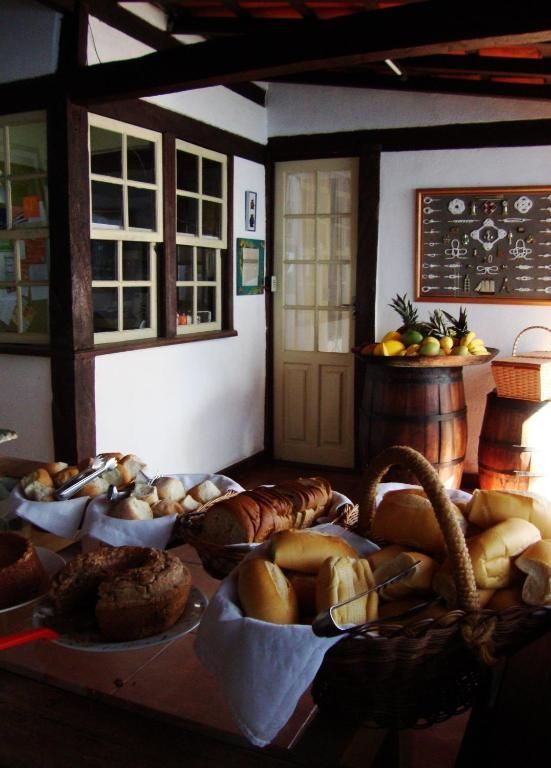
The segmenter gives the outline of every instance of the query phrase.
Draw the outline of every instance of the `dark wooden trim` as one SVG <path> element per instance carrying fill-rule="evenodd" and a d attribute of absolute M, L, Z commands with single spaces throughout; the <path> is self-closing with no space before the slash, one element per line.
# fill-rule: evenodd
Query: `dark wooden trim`
<path fill-rule="evenodd" d="M 222 254 L 222 322 L 223 328 L 232 331 L 236 334 L 234 320 L 234 279 L 233 281 L 234 270 L 233 266 L 235 257 L 234 234 L 233 218 L 234 202 L 233 190 L 234 184 L 234 161 L 231 155 L 227 158 L 227 248 L 225 254 Z"/>
<path fill-rule="evenodd" d="M 273 294 L 270 288 L 270 276 L 274 274 L 274 238 L 275 172 L 274 163 L 269 163 L 265 170 L 265 199 L 266 221 L 265 270 L 266 274 L 265 287 L 266 335 L 266 366 L 264 444 L 273 456 L 274 436 L 274 382 L 274 301 Z"/>
<path fill-rule="evenodd" d="M 7 114 L 40 110 L 46 109 L 58 91 L 59 78 L 55 75 L 45 75 L 39 77 L 15 81 L 8 83 L 0 84 L 0 114 Z"/>
<path fill-rule="evenodd" d="M 87 62 L 87 47 L 89 14 L 86 5 L 78 0 L 73 14 L 65 14 L 62 16 L 57 73 L 64 77 L 76 67 L 86 66 Z"/>
<path fill-rule="evenodd" d="M 174 134 L 163 134 L 162 157 L 163 169 L 162 176 L 163 192 L 174 189 L 174 195 L 163 194 L 163 243 L 157 246 L 157 261 L 159 293 L 158 292 L 159 310 L 158 314 L 160 326 L 158 334 L 168 338 L 174 338 L 176 334 L 176 321 L 177 305 L 175 285 L 176 267 L 176 159 L 175 138 Z"/>
<path fill-rule="evenodd" d="M 86 359 L 108 354 L 114 354 L 131 351 L 198 342 L 205 342 L 217 339 L 234 337 L 238 335 L 236 330 L 231 329 L 226 330 L 216 331 L 205 333 L 188 334 L 172 337 L 174 338 L 155 338 L 129 342 L 125 341 L 109 344 L 103 344 L 80 350 L 74 354 L 76 357 Z"/>
<path fill-rule="evenodd" d="M 266 90 L 260 86 L 259 86 L 254 83 L 238 83 L 227 86 L 228 89 L 262 107 L 266 107 Z"/>

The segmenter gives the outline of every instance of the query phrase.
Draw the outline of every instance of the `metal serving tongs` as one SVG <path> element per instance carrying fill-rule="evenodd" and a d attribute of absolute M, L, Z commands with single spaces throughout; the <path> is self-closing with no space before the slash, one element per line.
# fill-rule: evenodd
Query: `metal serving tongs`
<path fill-rule="evenodd" d="M 346 633 L 357 631 L 359 627 L 363 627 L 367 624 L 351 625 L 342 626 L 336 622 L 333 612 L 337 609 L 384 587 L 392 583 L 400 581 L 413 571 L 421 561 L 416 561 L 405 569 L 377 584 L 365 591 L 332 605 L 328 610 L 318 613 L 312 621 L 312 629 L 315 634 L 320 637 L 331 637 Z"/>
<path fill-rule="evenodd" d="M 99 476 L 105 471 L 113 469 L 117 467 L 117 459 L 113 457 L 105 459 L 100 455 L 94 458 L 91 466 L 68 481 L 58 488 L 55 494 L 56 499 L 61 500 L 65 500 L 69 499 L 73 496 L 84 486 L 89 482 Z"/>

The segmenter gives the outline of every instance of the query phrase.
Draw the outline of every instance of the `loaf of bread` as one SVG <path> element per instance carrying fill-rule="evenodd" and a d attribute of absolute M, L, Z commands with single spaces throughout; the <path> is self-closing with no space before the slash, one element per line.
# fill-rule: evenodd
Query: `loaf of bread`
<path fill-rule="evenodd" d="M 243 561 L 238 568 L 237 581 L 238 597 L 245 616 L 272 623 L 281 624 L 292 624 L 298 621 L 299 614 L 296 596 L 291 585 L 279 566 L 261 557 L 256 557 Z"/>
<path fill-rule="evenodd" d="M 451 569 L 449 561 L 445 561 L 444 563 L 436 572 L 433 579 L 432 587 L 435 594 L 442 598 L 448 609 L 454 610 L 459 608 L 456 583 Z M 478 587 L 477 592 L 480 608 L 483 608 L 493 596 L 496 590 L 492 588 L 480 589 Z"/>
<path fill-rule="evenodd" d="M 270 559 L 282 568 L 303 573 L 316 574 L 324 561 L 329 557 L 345 556 L 358 557 L 357 551 L 342 537 L 311 530 L 288 529 L 275 533 L 271 538 L 269 544 Z"/>
<path fill-rule="evenodd" d="M 522 590 L 522 599 L 526 604 L 535 606 L 546 605 L 551 605 L 551 539 L 543 539 L 531 545 L 516 559 L 516 567 L 526 575 Z"/>
<path fill-rule="evenodd" d="M 311 622 L 316 613 L 316 590 L 317 574 L 308 574 L 296 572 L 286 572 L 286 575 L 295 593 L 297 599 L 300 619 Z"/>
<path fill-rule="evenodd" d="M 367 560 L 362 558 L 342 556 L 344 557 L 328 557 L 322 564 L 318 572 L 316 586 L 316 606 L 318 612 L 326 611 L 332 606 L 342 601 L 346 600 L 367 590 L 375 585 L 374 577 Z M 361 624 L 376 620 L 378 615 L 378 593 L 374 591 L 367 595 L 359 598 L 333 611 L 333 618 L 338 625 Z"/>
<path fill-rule="evenodd" d="M 382 588 L 379 592 L 379 596 L 387 600 L 398 600 L 409 596 L 413 593 L 429 594 L 432 590 L 432 582 L 435 574 L 439 567 L 439 563 L 429 556 L 418 552 L 402 552 L 392 559 L 381 563 L 374 571 L 375 582 L 380 585 L 387 579 L 397 575 L 414 564 L 418 563 L 416 567 L 403 578 Z"/>
<path fill-rule="evenodd" d="M 512 517 L 525 519 L 537 527 L 543 539 L 551 538 L 551 500 L 538 494 L 526 491 L 498 490 L 487 490 L 475 489 L 468 510 L 468 520 L 484 530 L 496 524 Z"/>
<path fill-rule="evenodd" d="M 407 547 L 396 544 L 389 544 L 368 555 L 367 558 L 373 571 L 375 571 L 381 564 L 394 559 L 395 557 L 403 552 L 407 551 Z"/>
<path fill-rule="evenodd" d="M 467 546 L 470 555 L 477 587 L 484 589 L 498 589 L 511 586 L 515 578 L 513 563 L 515 557 L 541 538 L 538 528 L 526 520 L 518 518 L 511 518 L 493 526 L 477 536 L 467 540 Z"/>
<path fill-rule="evenodd" d="M 376 510 L 372 526 L 372 534 L 375 539 L 391 543 L 398 544 L 436 556 L 443 556 L 446 551 L 444 538 L 431 503 L 423 491 L 415 489 L 401 489 L 387 492 L 383 497 Z M 452 504 L 456 519 L 463 533 L 466 529 L 466 520 L 457 507 Z"/>

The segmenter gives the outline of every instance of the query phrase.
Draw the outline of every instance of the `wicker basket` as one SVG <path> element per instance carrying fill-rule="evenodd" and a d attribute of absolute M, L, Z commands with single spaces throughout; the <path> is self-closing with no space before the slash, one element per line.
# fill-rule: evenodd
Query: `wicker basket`
<path fill-rule="evenodd" d="M 236 567 L 251 549 L 251 544 L 246 543 L 240 544 L 226 545 L 210 542 L 202 537 L 202 523 L 205 512 L 215 504 L 235 495 L 237 491 L 232 490 L 219 497 L 208 502 L 190 515 L 182 518 L 175 533 L 175 539 L 190 544 L 197 552 L 206 572 L 214 578 L 223 580 Z M 358 522 L 358 505 L 344 504 L 338 509 L 338 515 L 330 521 L 346 528 L 353 528 Z"/>
<path fill-rule="evenodd" d="M 361 504 L 357 532 L 368 537 L 375 510 L 376 487 L 391 465 L 403 464 L 415 474 L 430 499 L 445 539 L 449 558 L 452 562 L 459 608 L 438 618 L 415 619 L 406 624 L 383 622 L 369 625 L 347 636 L 328 651 L 314 682 L 312 694 L 319 707 L 354 722 L 391 728 L 424 727 L 446 719 L 469 708 L 492 663 L 501 656 L 520 647 L 551 627 L 551 610 L 545 608 L 515 607 L 499 614 L 488 610 L 480 610 L 476 586 L 464 536 L 454 516 L 450 500 L 435 471 L 426 459 L 410 447 L 395 446 L 382 451 L 368 467 L 365 477 L 365 495 Z"/>
<path fill-rule="evenodd" d="M 514 340 L 511 357 L 492 361 L 492 372 L 496 385 L 497 393 L 499 397 L 518 399 L 535 402 L 539 402 L 551 399 L 551 351 L 530 352 L 517 356 L 517 348 L 521 336 L 530 330 L 539 329 L 551 332 L 549 328 L 542 326 L 529 326 L 520 332 Z"/>

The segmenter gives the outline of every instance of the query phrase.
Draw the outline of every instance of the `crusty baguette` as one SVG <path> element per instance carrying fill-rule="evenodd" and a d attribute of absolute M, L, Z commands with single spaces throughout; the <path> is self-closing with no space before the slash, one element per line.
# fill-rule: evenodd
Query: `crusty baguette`
<path fill-rule="evenodd" d="M 545 539 L 537 542 L 526 549 L 516 560 L 516 566 L 527 575 L 522 588 L 522 600 L 529 605 L 551 605 L 551 539 Z"/>
<path fill-rule="evenodd" d="M 239 600 L 245 616 L 272 623 L 281 624 L 290 624 L 297 623 L 299 614 L 296 596 L 292 587 L 281 569 L 270 561 L 260 557 L 255 557 L 244 561 L 238 566 L 237 583 Z"/>
<path fill-rule="evenodd" d="M 432 590 L 432 583 L 434 575 L 439 567 L 439 563 L 429 556 L 418 552 L 402 552 L 392 559 L 381 563 L 374 571 L 375 583 L 380 584 L 387 579 L 400 573 L 418 561 L 416 568 L 401 579 L 382 588 L 379 592 L 380 597 L 389 600 L 396 600 L 408 597 L 413 593 L 429 594 Z"/>
<path fill-rule="evenodd" d="M 363 558 L 341 556 L 327 558 L 321 566 L 318 572 L 316 586 L 316 605 L 318 613 L 327 610 L 333 605 L 367 590 L 375 585 L 373 574 L 367 560 Z M 359 624 L 376 620 L 378 616 L 378 593 L 374 591 L 368 595 L 353 601 L 333 611 L 333 616 L 338 625 Z"/>
<path fill-rule="evenodd" d="M 468 510 L 469 521 L 483 529 L 488 528 L 511 517 L 526 519 L 538 528 L 543 539 L 551 538 L 551 500 L 538 494 L 526 491 L 498 490 L 487 490 L 475 489 Z"/>
<path fill-rule="evenodd" d="M 305 530 L 289 529 L 277 533 L 272 536 L 270 542 L 270 558 L 282 568 L 300 572 L 314 574 L 318 572 L 323 562 L 329 557 L 344 556 L 357 557 L 357 551 L 342 537 L 312 530 Z"/>
<path fill-rule="evenodd" d="M 399 554 L 407 550 L 407 547 L 397 544 L 389 544 L 368 555 L 367 558 L 373 571 L 374 571 L 383 563 L 394 559 Z"/>

